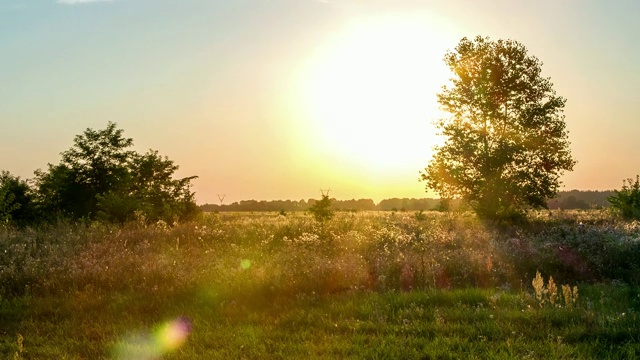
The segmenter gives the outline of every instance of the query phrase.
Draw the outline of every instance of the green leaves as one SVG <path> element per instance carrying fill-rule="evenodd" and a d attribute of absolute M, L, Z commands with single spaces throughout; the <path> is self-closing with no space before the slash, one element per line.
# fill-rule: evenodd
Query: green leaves
<path fill-rule="evenodd" d="M 427 188 L 435 190 L 444 198 L 462 198 L 472 206 L 480 216 L 492 218 L 509 217 L 527 207 L 544 207 L 546 199 L 552 197 L 559 187 L 559 176 L 564 171 L 572 170 L 575 163 L 570 154 L 568 138 L 562 113 L 566 100 L 556 95 L 550 79 L 541 77 L 541 62 L 536 58 L 528 55 L 525 46 L 513 40 L 492 41 L 488 38 L 477 37 L 473 40 L 463 38 L 455 49 L 446 54 L 444 60 L 454 75 L 438 96 L 440 106 L 451 115 L 439 121 L 436 126 L 446 138 L 445 143 L 435 149 L 436 153 L 420 178 L 427 183 Z"/>

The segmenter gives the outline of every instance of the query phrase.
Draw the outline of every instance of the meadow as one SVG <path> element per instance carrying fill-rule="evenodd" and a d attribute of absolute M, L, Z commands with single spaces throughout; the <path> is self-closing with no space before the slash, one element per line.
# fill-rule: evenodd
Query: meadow
<path fill-rule="evenodd" d="M 632 359 L 640 356 L 640 223 L 619 220 L 605 210 L 531 212 L 526 223 L 518 225 L 484 223 L 469 213 L 413 212 L 338 212 L 333 219 L 320 223 L 305 213 L 204 213 L 197 221 L 173 224 L 133 222 L 124 225 L 59 223 L 36 228 L 18 229 L 0 226 L 0 358 L 13 359 L 363 359 L 454 359 L 463 358 L 584 359 Z"/>

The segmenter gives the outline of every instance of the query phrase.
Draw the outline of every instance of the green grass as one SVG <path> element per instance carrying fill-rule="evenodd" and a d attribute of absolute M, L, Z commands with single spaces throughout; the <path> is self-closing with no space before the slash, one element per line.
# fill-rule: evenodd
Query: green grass
<path fill-rule="evenodd" d="M 561 212 L 533 215 L 529 226 L 499 227 L 481 223 L 474 216 L 427 213 L 419 217 L 412 213 L 340 213 L 333 219 L 320 225 L 307 215 L 243 214 L 219 214 L 177 226 L 130 224 L 123 226 L 58 224 L 47 228 L 19 230 L 0 227 L 0 359 L 262 359 L 266 358 L 297 359 L 452 359 L 465 358 L 632 359 L 640 357 L 640 273 L 637 262 L 640 246 L 640 224 L 620 221 L 601 212 Z M 548 293 L 542 306 L 531 283 L 537 270 L 541 272 L 547 289 L 552 275 L 558 288 L 566 284 L 579 288 L 576 304 L 568 305 L 560 291 L 552 305 Z"/>
<path fill-rule="evenodd" d="M 10 333 L 24 335 L 24 350 L 20 357 L 37 359 L 136 358 L 157 348 L 150 339 L 158 325 L 182 316 L 189 318 L 192 323 L 192 331 L 182 347 L 164 354 L 165 358 L 221 359 L 306 358 L 316 359 L 355 358 L 377 359 L 506 358 L 560 359 L 589 358 L 633 359 L 640 355 L 640 301 L 637 289 L 626 286 L 581 286 L 583 294 L 575 308 L 551 307 L 540 308 L 535 300 L 527 294 L 487 289 L 435 290 L 382 293 L 364 292 L 329 295 L 302 295 L 292 298 L 255 299 L 250 297 L 227 298 L 214 301 L 196 294 L 170 299 L 147 299 L 130 294 L 123 302 L 122 295 L 98 297 L 83 293 L 54 298 L 24 297 L 3 303 L 3 314 L 15 314 L 9 322 Z M 1 348 L 7 358 L 17 351 L 16 336 L 4 335 Z"/>

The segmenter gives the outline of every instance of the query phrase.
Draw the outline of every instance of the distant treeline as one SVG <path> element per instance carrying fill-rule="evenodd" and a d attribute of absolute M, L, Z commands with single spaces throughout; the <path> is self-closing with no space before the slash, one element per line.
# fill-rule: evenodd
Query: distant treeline
<path fill-rule="evenodd" d="M 429 210 L 435 208 L 440 203 L 439 199 L 405 199 L 394 198 L 392 199 L 386 199 L 377 204 L 371 199 L 358 199 L 344 200 L 332 199 L 331 210 L 344 211 L 393 210 Z M 305 200 L 303 199 L 298 201 L 286 200 L 263 201 L 249 200 L 220 205 L 216 204 L 206 204 L 200 206 L 201 210 L 206 211 L 306 211 L 318 200 L 312 199 Z"/>
<path fill-rule="evenodd" d="M 615 191 L 586 191 L 572 190 L 570 191 L 563 191 L 558 193 L 558 197 L 547 202 L 550 209 L 585 209 L 607 207 L 610 205 L 606 198 L 615 195 Z"/>
<path fill-rule="evenodd" d="M 332 199 L 331 209 L 339 211 L 415 211 L 440 209 L 440 199 L 426 198 L 393 198 L 381 200 L 377 205 L 372 199 L 358 199 L 344 200 Z M 312 199 L 296 201 L 292 200 L 279 200 L 267 201 L 245 200 L 228 204 L 205 204 L 200 206 L 201 210 L 210 212 L 241 211 L 306 211 L 318 200 Z M 586 191 L 572 190 L 559 192 L 558 197 L 547 202 L 550 209 L 585 209 L 609 206 L 607 198 L 615 193 L 611 191 Z"/>

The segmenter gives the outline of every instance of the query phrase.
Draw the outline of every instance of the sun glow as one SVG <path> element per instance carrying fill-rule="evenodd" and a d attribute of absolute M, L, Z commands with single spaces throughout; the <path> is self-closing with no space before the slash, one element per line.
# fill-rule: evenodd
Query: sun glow
<path fill-rule="evenodd" d="M 364 170 L 380 173 L 409 168 L 417 173 L 428 161 L 433 146 L 438 141 L 432 123 L 439 115 L 435 94 L 450 76 L 442 60 L 445 51 L 452 43 L 443 32 L 436 30 L 445 28 L 426 15 L 399 15 L 374 17 L 358 21 L 318 51 L 303 74 L 301 97 L 305 115 L 310 121 L 315 143 L 323 147 L 325 152 Z"/>

